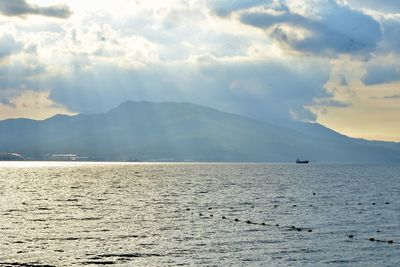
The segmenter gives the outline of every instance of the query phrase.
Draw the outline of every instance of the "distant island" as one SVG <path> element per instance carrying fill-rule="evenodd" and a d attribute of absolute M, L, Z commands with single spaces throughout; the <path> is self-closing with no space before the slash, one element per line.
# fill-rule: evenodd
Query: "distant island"
<path fill-rule="evenodd" d="M 19 155 L 19 160 L 129 161 L 244 162 L 293 162 L 299 157 L 306 158 L 315 163 L 400 163 L 400 144 L 391 142 L 366 141 L 347 137 L 315 123 L 292 123 L 282 126 L 245 117 L 194 104 L 169 102 L 157 103 L 143 101 L 139 102 L 128 101 L 105 113 L 99 114 L 81 114 L 73 116 L 58 115 L 42 121 L 26 119 L 11 119 L 0 122 L 0 160 L 6 160 L 1 155 Z"/>

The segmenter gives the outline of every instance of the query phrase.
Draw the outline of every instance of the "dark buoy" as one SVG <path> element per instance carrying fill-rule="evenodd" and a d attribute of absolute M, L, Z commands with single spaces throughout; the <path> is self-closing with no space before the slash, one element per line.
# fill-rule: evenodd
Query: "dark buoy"
<path fill-rule="evenodd" d="M 369 241 L 375 241 L 375 239 L 373 238 L 369 238 Z"/>
<path fill-rule="evenodd" d="M 204 214 L 200 213 L 199 212 L 199 216 L 202 216 Z"/>
<path fill-rule="evenodd" d="M 382 231 L 378 230 L 375 232 L 379 233 Z"/>
<path fill-rule="evenodd" d="M 362 205 L 362 203 L 358 203 L 358 205 Z"/>
<path fill-rule="evenodd" d="M 355 237 L 352 235 L 347 236 L 350 238 L 351 238 Z"/>
<path fill-rule="evenodd" d="M 247 224 L 251 224 L 252 222 L 249 220 L 246 221 Z"/>
<path fill-rule="evenodd" d="M 293 207 L 297 207 L 297 205 L 293 205 Z"/>
<path fill-rule="evenodd" d="M 395 242 L 393 240 L 389 240 L 387 241 L 389 244 L 393 244 Z"/>
<path fill-rule="evenodd" d="M 376 205 L 376 203 L 372 203 L 372 205 Z"/>
<path fill-rule="evenodd" d="M 224 216 L 222 216 L 222 219 L 226 219 L 226 217 Z"/>
<path fill-rule="evenodd" d="M 185 209 L 188 211 L 190 211 L 190 208 Z"/>
<path fill-rule="evenodd" d="M 211 214 L 210 217 L 213 217 L 213 214 Z"/>
<path fill-rule="evenodd" d="M 386 205 L 391 204 L 389 202 L 385 202 Z"/>
<path fill-rule="evenodd" d="M 237 222 L 240 220 L 238 219 L 233 220 L 236 222 Z"/>
<path fill-rule="evenodd" d="M 263 222 L 263 223 L 260 224 L 266 226 L 264 225 L 267 225 Z"/>
<path fill-rule="evenodd" d="M 278 227 L 279 227 L 279 224 L 274 225 Z"/>
<path fill-rule="evenodd" d="M 313 193 L 313 195 L 316 195 L 316 193 Z"/>
<path fill-rule="evenodd" d="M 310 230 L 309 228 L 308 232 L 312 232 L 311 228 Z"/>
<path fill-rule="evenodd" d="M 212 207 L 209 207 L 208 210 L 212 210 Z"/>

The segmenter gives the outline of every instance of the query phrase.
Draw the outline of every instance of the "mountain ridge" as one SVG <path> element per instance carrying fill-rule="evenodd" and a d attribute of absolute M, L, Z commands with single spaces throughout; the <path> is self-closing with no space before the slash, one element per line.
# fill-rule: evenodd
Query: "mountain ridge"
<path fill-rule="evenodd" d="M 298 157 L 309 159 L 313 162 L 368 163 L 400 163 L 400 152 L 395 145 L 385 143 L 362 141 L 339 134 L 334 138 L 323 131 L 313 135 L 312 127 L 301 125 L 307 130 L 280 126 L 207 107 L 186 102 L 164 102 L 158 103 L 146 101 L 126 101 L 105 113 L 69 115 L 57 115 L 42 121 L 23 119 L 17 119 L 0 121 L 0 151 L 16 152 L 32 158 L 38 158 L 44 155 L 59 154 L 76 154 L 98 160 L 126 160 L 139 159 L 145 161 L 200 161 L 293 162 Z"/>

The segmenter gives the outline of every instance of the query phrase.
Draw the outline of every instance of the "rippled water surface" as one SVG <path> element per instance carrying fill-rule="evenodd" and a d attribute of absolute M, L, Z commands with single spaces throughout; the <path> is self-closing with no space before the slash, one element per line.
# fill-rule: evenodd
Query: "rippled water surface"
<path fill-rule="evenodd" d="M 0 266 L 8 266 L 97 266 L 101 265 L 124 266 L 347 266 L 400 266 L 400 166 L 378 166 L 231 164 L 112 164 L 22 163 L 0 163 Z"/>

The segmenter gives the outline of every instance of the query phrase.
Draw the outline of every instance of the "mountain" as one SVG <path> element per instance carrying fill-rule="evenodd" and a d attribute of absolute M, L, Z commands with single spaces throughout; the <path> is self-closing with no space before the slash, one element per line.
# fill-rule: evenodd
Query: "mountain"
<path fill-rule="evenodd" d="M 38 158 L 44 155 L 61 154 L 75 154 L 101 160 L 122 160 L 139 159 L 145 161 L 171 160 L 176 161 L 221 161 L 272 162 L 294 162 L 296 158 L 308 159 L 312 162 L 373 163 L 400 163 L 400 152 L 397 148 L 397 143 L 374 142 L 362 141 L 344 136 L 318 125 L 302 125 L 302 127 L 283 127 L 193 104 L 169 102 L 160 103 L 128 101 L 103 114 L 84 114 L 73 116 L 58 115 L 43 121 L 20 119 L 5 120 L 0 122 L 0 152 L 14 152 L 32 158 Z M 312 130 L 313 126 L 320 130 Z"/>
<path fill-rule="evenodd" d="M 338 141 L 343 141 L 347 140 L 349 142 L 365 145 L 377 147 L 384 147 L 392 150 L 396 150 L 400 152 L 400 143 L 393 142 L 387 141 L 372 141 L 359 138 L 352 138 L 345 135 L 341 134 L 318 123 L 300 122 L 285 122 L 282 126 L 292 129 L 294 129 L 305 134 L 316 137 L 320 138 L 324 138 L 333 140 L 334 139 Z"/>

